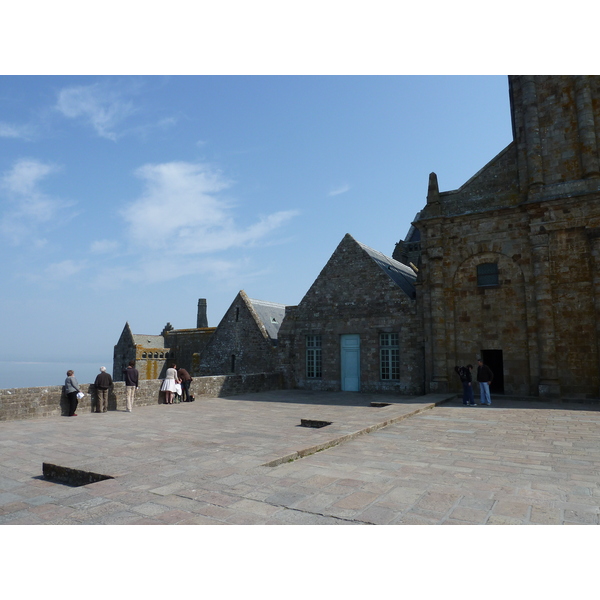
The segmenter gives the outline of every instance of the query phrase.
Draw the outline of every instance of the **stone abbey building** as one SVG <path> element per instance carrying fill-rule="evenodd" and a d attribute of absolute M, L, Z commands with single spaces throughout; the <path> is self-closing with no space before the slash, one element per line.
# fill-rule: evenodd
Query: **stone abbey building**
<path fill-rule="evenodd" d="M 298 307 L 271 306 L 278 326 L 268 332 L 260 324 L 248 298 L 241 292 L 221 324 L 218 339 L 209 344 L 213 331 L 189 330 L 189 358 L 196 354 L 196 367 L 204 373 L 233 373 L 242 366 L 239 356 L 256 371 L 281 371 L 286 386 L 325 390 L 390 391 L 407 394 L 456 391 L 461 387 L 453 366 L 473 363 L 481 356 L 495 374 L 491 392 L 539 397 L 600 398 L 600 76 L 510 76 L 508 80 L 514 141 L 457 190 L 440 191 L 435 173 L 429 178 L 426 204 L 416 217 L 405 239 L 387 256 L 346 236 Z M 119 346 L 131 345 L 133 333 L 124 331 Z M 183 342 L 169 345 L 168 351 L 183 355 Z M 162 340 L 185 338 L 176 331 L 163 333 Z M 233 315 L 248 317 L 247 325 L 237 324 Z M 245 325 L 258 332 L 239 335 Z M 145 365 L 154 378 L 156 370 Z"/>
<path fill-rule="evenodd" d="M 513 141 L 459 189 L 440 193 L 435 173 L 430 176 L 427 203 L 414 222 L 417 237 L 399 243 L 393 255 L 404 262 L 409 257 L 420 266 L 416 286 L 422 327 L 427 391 L 444 391 L 455 388 L 454 365 L 474 362 L 481 355 L 495 373 L 492 392 L 522 395 L 577 397 L 600 397 L 599 347 L 600 337 L 600 76 L 509 76 Z"/>

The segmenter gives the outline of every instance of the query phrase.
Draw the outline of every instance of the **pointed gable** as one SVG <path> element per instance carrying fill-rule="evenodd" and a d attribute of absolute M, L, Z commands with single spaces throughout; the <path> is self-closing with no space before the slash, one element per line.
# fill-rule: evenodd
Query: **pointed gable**
<path fill-rule="evenodd" d="M 416 273 L 409 267 L 355 240 L 350 234 L 346 234 L 315 281 L 302 300 L 300 304 L 308 304 L 354 303 L 369 302 L 377 288 L 383 294 L 391 285 L 411 300 L 415 298 L 415 287 Z"/>

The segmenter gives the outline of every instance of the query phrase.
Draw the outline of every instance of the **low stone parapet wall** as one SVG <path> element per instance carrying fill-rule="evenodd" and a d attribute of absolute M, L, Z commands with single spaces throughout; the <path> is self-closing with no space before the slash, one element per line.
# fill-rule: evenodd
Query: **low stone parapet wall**
<path fill-rule="evenodd" d="M 14 420 L 66 415 L 68 403 L 63 391 L 63 386 L 45 386 L 43 387 L 4 389 L 0 390 L 0 421 Z M 280 373 L 260 373 L 256 374 L 211 376 L 194 378 L 189 391 L 199 400 L 203 397 L 220 397 L 245 393 L 282 389 L 282 377 Z M 164 393 L 159 392 L 163 380 L 142 380 L 136 393 L 134 407 L 164 403 Z M 108 410 L 125 410 L 126 404 L 125 382 L 115 382 L 109 393 Z M 97 406 L 94 384 L 81 384 L 80 388 L 86 395 L 78 403 L 77 414 L 95 411 Z"/>

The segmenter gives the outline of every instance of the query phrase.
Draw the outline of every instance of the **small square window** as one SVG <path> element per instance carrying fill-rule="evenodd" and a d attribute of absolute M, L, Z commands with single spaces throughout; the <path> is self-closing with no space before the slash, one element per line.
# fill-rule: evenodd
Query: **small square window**
<path fill-rule="evenodd" d="M 498 267 L 497 263 L 484 263 L 477 266 L 477 283 L 478 287 L 482 287 L 497 286 L 499 283 L 498 271 Z"/>

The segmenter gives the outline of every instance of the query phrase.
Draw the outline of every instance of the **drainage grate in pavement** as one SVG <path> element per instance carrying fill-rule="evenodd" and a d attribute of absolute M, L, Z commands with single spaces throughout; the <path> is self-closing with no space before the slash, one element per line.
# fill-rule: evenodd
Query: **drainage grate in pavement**
<path fill-rule="evenodd" d="M 382 408 L 383 407 L 390 406 L 391 404 L 392 403 L 376 402 L 371 402 L 370 405 L 372 407 Z"/>
<path fill-rule="evenodd" d="M 42 463 L 43 473 L 43 477 L 47 480 L 75 487 L 86 485 L 100 481 L 113 478 L 112 476 L 104 475 L 86 471 L 64 467 L 47 463 Z"/>
<path fill-rule="evenodd" d="M 321 428 L 332 424 L 332 422 L 317 420 L 301 419 L 301 426 L 304 427 L 317 428 Z"/>

